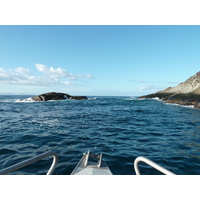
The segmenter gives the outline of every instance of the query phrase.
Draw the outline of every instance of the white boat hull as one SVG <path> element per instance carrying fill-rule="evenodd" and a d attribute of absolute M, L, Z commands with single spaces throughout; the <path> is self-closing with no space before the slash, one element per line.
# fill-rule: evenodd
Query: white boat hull
<path fill-rule="evenodd" d="M 88 153 L 85 153 L 75 168 L 71 174 L 72 175 L 113 175 L 112 173 L 106 164 L 102 159 L 102 154 L 92 154 L 89 150 Z M 97 162 L 94 161 L 97 160 Z"/>

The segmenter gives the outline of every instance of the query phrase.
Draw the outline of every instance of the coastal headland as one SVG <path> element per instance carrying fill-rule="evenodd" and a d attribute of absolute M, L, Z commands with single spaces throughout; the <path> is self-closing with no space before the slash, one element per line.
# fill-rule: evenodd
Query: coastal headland
<path fill-rule="evenodd" d="M 140 95 L 139 99 L 144 98 L 150 99 L 151 98 L 159 98 L 159 99 L 168 103 L 173 103 L 187 106 L 191 105 L 195 107 L 193 108 L 200 108 L 200 72 L 197 72 L 196 74 L 188 79 L 184 82 L 179 84 L 179 85 L 174 87 L 170 87 L 162 91 L 157 92 L 152 94 L 141 96 Z"/>

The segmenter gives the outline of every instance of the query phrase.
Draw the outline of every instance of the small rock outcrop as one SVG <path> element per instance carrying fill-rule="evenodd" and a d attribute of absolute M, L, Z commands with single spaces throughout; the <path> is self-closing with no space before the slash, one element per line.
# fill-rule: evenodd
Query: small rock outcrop
<path fill-rule="evenodd" d="M 68 99 L 73 100 L 85 100 L 88 98 L 85 96 L 72 96 L 68 94 L 64 93 L 49 92 L 51 93 L 47 93 L 36 96 L 31 98 L 34 101 L 43 101 L 58 100 L 64 100 Z"/>
<path fill-rule="evenodd" d="M 193 76 L 188 79 L 184 82 L 175 87 L 170 87 L 162 91 L 160 91 L 156 93 L 143 96 L 139 97 L 140 98 L 158 98 L 168 103 L 174 103 L 182 105 L 193 105 L 195 109 L 196 108 L 200 108 L 200 71 Z"/>

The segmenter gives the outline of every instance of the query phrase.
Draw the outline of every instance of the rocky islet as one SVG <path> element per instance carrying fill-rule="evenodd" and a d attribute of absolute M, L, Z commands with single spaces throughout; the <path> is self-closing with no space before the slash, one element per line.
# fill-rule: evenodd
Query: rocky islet
<path fill-rule="evenodd" d="M 65 99 L 74 100 L 84 100 L 89 99 L 85 96 L 72 96 L 68 94 L 64 93 L 50 92 L 49 93 L 45 93 L 31 98 L 32 101 L 43 101 L 58 100 L 67 100 Z"/>

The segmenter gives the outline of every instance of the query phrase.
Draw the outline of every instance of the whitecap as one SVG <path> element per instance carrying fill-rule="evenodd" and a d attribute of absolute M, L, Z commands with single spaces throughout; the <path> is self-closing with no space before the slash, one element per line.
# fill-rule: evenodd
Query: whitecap
<path fill-rule="evenodd" d="M 25 99 L 18 99 L 14 102 L 36 102 L 31 98 L 27 98 Z"/>
<path fill-rule="evenodd" d="M 156 97 L 152 98 L 150 99 L 160 100 L 160 98 Z"/>
<path fill-rule="evenodd" d="M 183 107 L 194 108 L 194 105 L 183 105 L 175 103 L 169 103 L 165 102 L 166 104 L 174 106 L 179 106 Z"/>
<path fill-rule="evenodd" d="M 93 98 L 88 98 L 88 100 L 95 100 L 99 98 L 96 97 L 91 97 Z"/>

